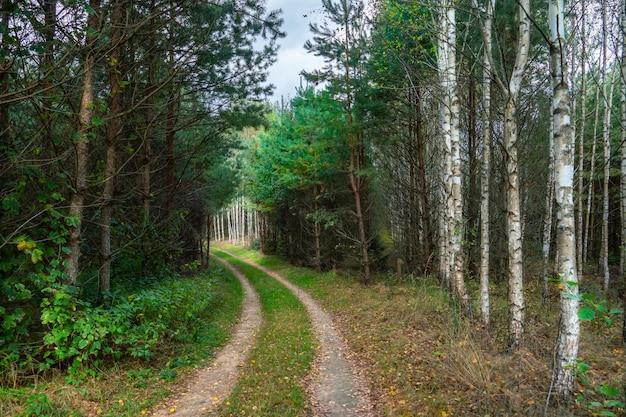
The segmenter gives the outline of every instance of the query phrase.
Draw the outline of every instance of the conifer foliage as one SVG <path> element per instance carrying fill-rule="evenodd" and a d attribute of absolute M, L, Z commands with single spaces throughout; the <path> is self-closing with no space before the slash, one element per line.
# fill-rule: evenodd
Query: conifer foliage
<path fill-rule="evenodd" d="M 283 36 L 279 12 L 266 10 L 263 1 L 163 1 L 91 0 L 87 2 L 29 1 L 4 1 L 0 10 L 0 267 L 0 375 L 6 367 L 54 366 L 58 363 L 87 363 L 87 358 L 121 353 L 108 344 L 118 337 L 116 320 L 133 322 L 132 311 L 107 313 L 96 309 L 114 300 L 116 294 L 141 282 L 164 276 L 180 263 L 196 261 L 206 250 L 208 216 L 229 200 L 234 186 L 234 166 L 227 160 L 234 143 L 232 131 L 259 120 L 265 108 L 260 102 L 271 89 L 266 80 L 268 67 L 274 62 L 278 39 Z M 128 345 L 144 343 L 140 337 Z M 106 316 L 112 321 L 107 331 Z"/>

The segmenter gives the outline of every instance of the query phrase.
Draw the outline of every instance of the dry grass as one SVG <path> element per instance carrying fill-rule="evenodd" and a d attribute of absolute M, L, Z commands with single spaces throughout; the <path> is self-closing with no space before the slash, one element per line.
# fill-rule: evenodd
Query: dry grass
<path fill-rule="evenodd" d="M 372 387 L 380 416 L 592 416 L 586 404 L 551 405 L 546 412 L 545 405 L 551 382 L 551 372 L 558 321 L 558 290 L 554 288 L 549 302 L 543 306 L 541 298 L 541 282 L 526 282 L 526 333 L 524 347 L 513 354 L 507 350 L 507 283 L 492 286 L 492 330 L 487 335 L 477 320 L 459 319 L 454 307 L 433 278 L 408 279 L 409 283 L 398 286 L 380 285 L 364 287 L 332 273 L 318 276 L 305 269 L 295 268 L 271 258 L 258 259 L 261 263 L 269 264 L 317 297 L 325 308 L 333 313 L 355 355 L 353 360 L 362 366 Z M 597 323 L 584 323 L 579 356 L 592 367 L 586 375 L 593 388 L 608 383 L 621 389 L 626 380 L 624 355 L 620 342 L 620 326 L 609 329 Z M 577 384 L 576 389 L 581 392 L 589 388 Z"/>

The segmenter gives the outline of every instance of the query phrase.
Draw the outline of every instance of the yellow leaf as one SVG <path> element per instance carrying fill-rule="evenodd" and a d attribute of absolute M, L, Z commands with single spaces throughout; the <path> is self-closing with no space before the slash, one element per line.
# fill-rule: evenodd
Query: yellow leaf
<path fill-rule="evenodd" d="M 531 405 L 535 403 L 536 402 L 532 399 L 529 399 L 527 402 L 527 404 Z"/>
<path fill-rule="evenodd" d="M 169 413 L 174 413 L 176 411 L 176 407 L 172 407 L 169 409 Z"/>
<path fill-rule="evenodd" d="M 441 416 L 443 417 L 447 417 L 447 415 L 448 415 L 446 411 L 441 411 Z"/>

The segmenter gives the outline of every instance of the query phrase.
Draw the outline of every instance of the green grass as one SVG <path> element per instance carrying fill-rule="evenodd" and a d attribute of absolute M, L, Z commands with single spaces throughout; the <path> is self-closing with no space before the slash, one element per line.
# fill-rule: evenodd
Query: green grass
<path fill-rule="evenodd" d="M 149 362 L 128 357 L 100 366 L 95 377 L 88 377 L 79 385 L 67 385 L 64 372 L 58 371 L 39 380 L 35 386 L 9 387 L 0 387 L 0 416 L 82 416 L 89 415 L 114 416 L 140 416 L 174 390 L 183 375 L 190 373 L 196 368 L 206 365 L 216 350 L 228 341 L 231 328 L 238 318 L 243 298 L 243 290 L 238 280 L 228 271 L 223 268 L 213 268 L 196 276 L 172 281 L 172 289 L 166 284 L 158 288 L 163 309 L 177 309 L 176 315 L 181 316 L 176 327 L 167 329 L 168 338 L 161 338 Z M 176 292 L 177 305 L 167 300 L 168 294 Z M 180 311 L 190 313 L 186 318 Z M 198 297 L 203 297 L 200 303 Z"/>
<path fill-rule="evenodd" d="M 255 348 L 252 352 L 241 377 L 229 398 L 223 404 L 217 414 L 232 416 L 249 415 L 264 416 L 297 416 L 312 415 L 303 383 L 309 373 L 314 356 L 315 342 L 312 328 L 305 308 L 287 288 L 263 272 L 231 257 L 223 252 L 215 251 L 216 255 L 232 264 L 246 276 L 259 294 L 264 320 Z"/>

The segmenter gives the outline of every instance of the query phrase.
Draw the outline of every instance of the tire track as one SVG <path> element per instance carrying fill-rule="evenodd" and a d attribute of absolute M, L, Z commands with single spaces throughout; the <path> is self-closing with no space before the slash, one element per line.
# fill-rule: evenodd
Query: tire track
<path fill-rule="evenodd" d="M 244 297 L 241 316 L 235 327 L 230 342 L 219 351 L 209 367 L 202 370 L 188 382 L 185 392 L 167 401 L 167 406 L 163 405 L 152 415 L 156 417 L 174 416 L 179 417 L 195 417 L 207 414 L 220 404 L 230 393 L 238 380 L 239 370 L 244 363 L 252 346 L 262 323 L 262 314 L 258 295 L 243 274 L 226 262 L 213 256 L 233 273 L 240 282 L 244 290 Z"/>
<path fill-rule="evenodd" d="M 247 259 L 236 255 L 221 248 L 219 250 L 264 272 L 284 285 L 303 303 L 307 310 L 320 346 L 319 355 L 314 364 L 314 375 L 308 388 L 315 411 L 315 415 L 321 417 L 350 417 L 375 416 L 370 399 L 370 391 L 364 378 L 359 375 L 356 369 L 348 360 L 349 350 L 336 330 L 332 319 L 308 293 L 296 286 L 276 272 Z"/>

